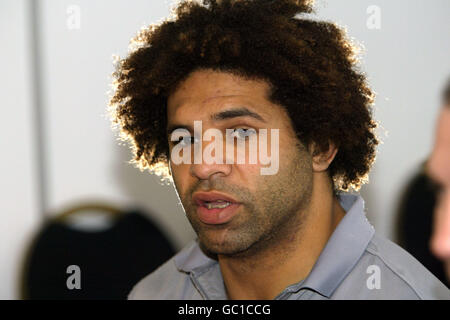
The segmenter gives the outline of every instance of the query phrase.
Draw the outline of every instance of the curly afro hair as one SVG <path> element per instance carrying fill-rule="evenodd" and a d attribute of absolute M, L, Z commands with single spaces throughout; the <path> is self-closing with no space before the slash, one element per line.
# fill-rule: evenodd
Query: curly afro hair
<path fill-rule="evenodd" d="M 306 145 L 315 144 L 319 151 L 327 150 L 330 141 L 340 149 L 329 168 L 329 173 L 334 182 L 335 190 L 359 189 L 367 180 L 367 175 L 374 160 L 378 141 L 374 132 L 377 124 L 372 118 L 372 106 L 374 95 L 367 83 L 364 74 L 358 70 L 357 48 L 347 39 L 344 31 L 332 22 L 312 20 L 305 15 L 313 12 L 313 0 L 205 0 L 201 2 L 184 0 L 174 8 L 173 17 L 143 29 L 131 40 L 129 56 L 118 60 L 113 75 L 113 92 L 109 104 L 113 126 L 119 127 L 121 140 L 130 142 L 134 155 L 133 161 L 141 170 L 148 169 L 170 179 L 168 167 L 169 149 L 166 130 L 167 122 L 166 105 L 168 97 L 189 74 L 198 69 L 210 69 L 235 74 L 247 79 L 258 79 L 267 81 L 271 86 L 270 100 L 286 109 L 291 119 L 299 140 Z"/>

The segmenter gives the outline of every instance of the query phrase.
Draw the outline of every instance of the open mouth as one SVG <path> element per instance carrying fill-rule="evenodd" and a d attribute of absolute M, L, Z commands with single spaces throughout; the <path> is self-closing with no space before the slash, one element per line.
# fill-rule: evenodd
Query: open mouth
<path fill-rule="evenodd" d="M 235 216 L 240 205 L 241 204 L 229 196 L 222 194 L 214 192 L 200 192 L 193 195 L 193 199 L 197 206 L 197 210 L 198 218 L 203 222 L 207 224 L 223 224 L 228 222 Z"/>
<path fill-rule="evenodd" d="M 208 202 L 210 201 L 204 201 L 201 205 L 209 209 L 215 209 L 217 208 L 222 209 L 227 207 L 232 204 L 230 202 L 222 200 L 216 200 L 218 201 L 214 201 Z"/>

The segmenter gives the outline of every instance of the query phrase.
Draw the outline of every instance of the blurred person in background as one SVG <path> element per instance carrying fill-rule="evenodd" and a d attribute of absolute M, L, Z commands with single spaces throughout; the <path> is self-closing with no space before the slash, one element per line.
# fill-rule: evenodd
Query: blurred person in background
<path fill-rule="evenodd" d="M 444 262 L 447 278 L 450 279 L 450 80 L 449 80 L 444 91 L 443 98 L 443 105 L 438 118 L 436 130 L 434 147 L 426 167 L 427 172 L 438 188 L 437 201 L 434 218 L 432 238 L 430 243 L 432 252 L 440 259 Z"/>
<path fill-rule="evenodd" d="M 450 238 L 449 176 L 450 168 L 450 80 L 443 91 L 442 108 L 439 114 L 435 139 L 435 145 L 428 159 L 422 163 L 418 171 L 408 183 L 400 202 L 397 228 L 399 244 L 416 258 L 448 287 L 450 283 L 449 270 L 450 246 L 449 242 Z"/>

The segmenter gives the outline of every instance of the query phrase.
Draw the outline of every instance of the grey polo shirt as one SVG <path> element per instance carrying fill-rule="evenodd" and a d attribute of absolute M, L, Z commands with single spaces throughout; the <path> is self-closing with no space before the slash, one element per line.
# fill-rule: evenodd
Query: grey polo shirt
<path fill-rule="evenodd" d="M 286 287 L 275 299 L 301 300 L 308 299 L 450 299 L 450 290 L 444 285 L 412 256 L 392 242 L 377 235 L 365 216 L 363 199 L 356 195 L 342 193 L 337 196 L 346 213 L 342 220 L 334 231 L 309 274 L 305 279 Z M 211 299 L 226 300 L 227 298 L 220 267 L 217 261 L 206 256 L 195 239 L 172 258 L 136 284 L 127 298 L 132 299 Z M 270 279 L 261 279 L 261 281 L 270 281 Z"/>

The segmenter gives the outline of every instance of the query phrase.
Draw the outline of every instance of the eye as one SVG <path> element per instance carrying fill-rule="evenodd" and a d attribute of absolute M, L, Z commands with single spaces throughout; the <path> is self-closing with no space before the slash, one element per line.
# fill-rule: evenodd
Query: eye
<path fill-rule="evenodd" d="M 232 137 L 235 137 L 239 139 L 246 139 L 246 138 L 255 134 L 256 134 L 256 130 L 252 128 L 235 128 L 231 134 Z"/>
<path fill-rule="evenodd" d="M 182 147 L 188 146 L 194 143 L 198 142 L 198 139 L 192 136 L 188 135 L 189 136 L 184 136 L 179 138 L 179 139 L 175 141 L 173 142 L 177 145 L 179 145 Z"/>

